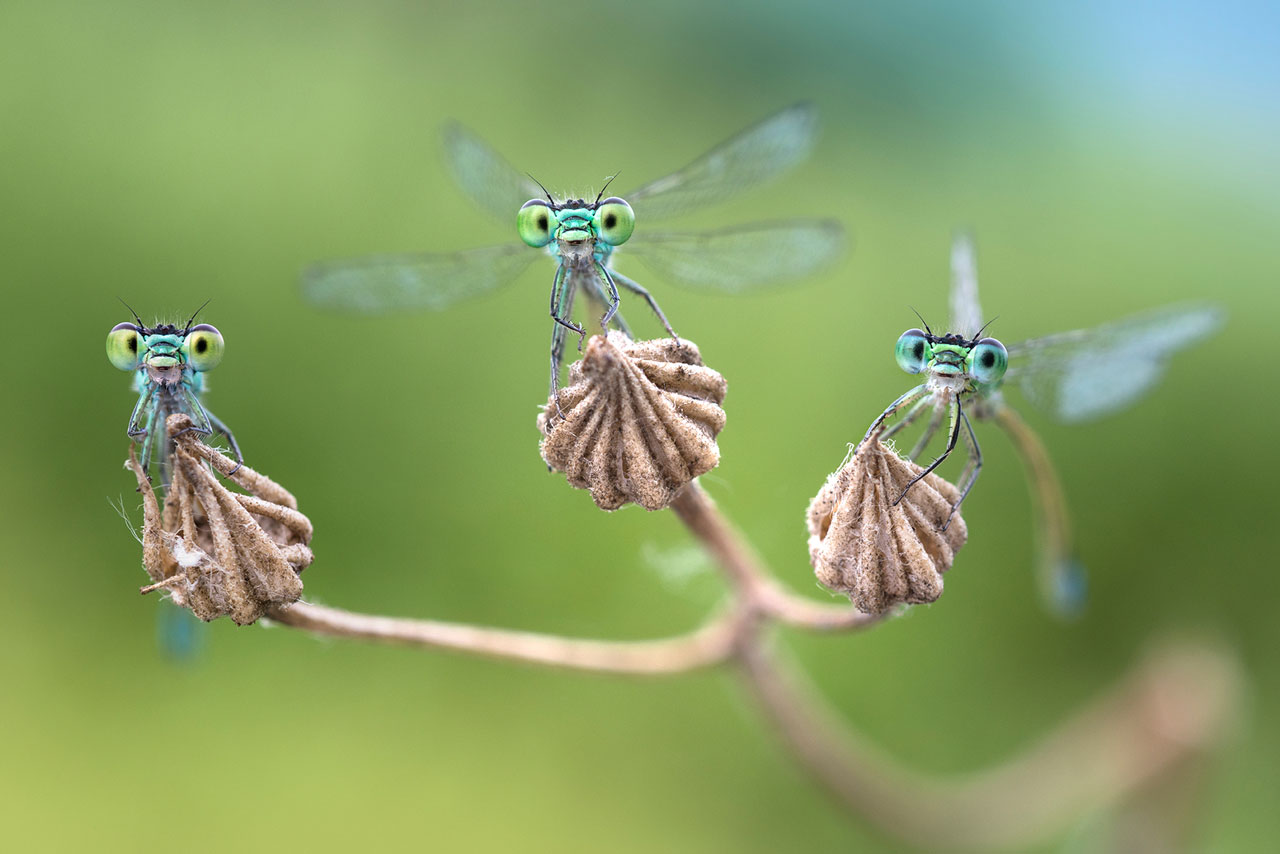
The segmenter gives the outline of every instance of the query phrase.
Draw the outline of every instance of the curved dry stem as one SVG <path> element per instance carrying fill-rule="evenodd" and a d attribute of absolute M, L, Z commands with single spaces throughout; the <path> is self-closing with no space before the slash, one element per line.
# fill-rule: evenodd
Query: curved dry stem
<path fill-rule="evenodd" d="M 747 684 L 791 751 L 838 798 L 885 833 L 929 849 L 966 849 L 1019 848 L 1056 837 L 1081 815 L 1123 801 L 1196 760 L 1219 741 L 1232 717 L 1239 686 L 1234 661 L 1206 647 L 1186 646 L 1164 649 L 1135 667 L 1120 685 L 1072 717 L 1040 742 L 1000 766 L 959 779 L 936 779 L 906 769 L 861 741 L 794 671 L 784 666 L 763 641 L 740 645 L 738 659 Z"/>
<path fill-rule="evenodd" d="M 683 488 L 670 506 L 716 560 L 732 584 L 735 599 L 729 608 L 686 635 L 651 641 L 600 641 L 429 620 L 368 615 L 302 602 L 272 610 L 270 616 L 280 624 L 320 634 L 415 646 L 443 648 L 486 656 L 574 669 L 639 675 L 668 674 L 708 667 L 728 660 L 755 620 L 762 617 L 814 630 L 851 630 L 869 626 L 881 620 L 881 616 L 863 614 L 848 606 L 824 605 L 792 595 L 779 586 L 695 481 Z"/>
<path fill-rule="evenodd" d="M 853 607 L 824 605 L 797 597 L 781 588 L 715 507 L 714 503 L 695 482 L 684 487 L 670 506 L 716 560 L 733 585 L 734 604 L 687 635 L 652 641 L 600 641 L 437 621 L 362 614 L 303 602 L 271 610 L 270 617 L 280 624 L 318 634 L 414 646 L 450 649 L 484 656 L 573 669 L 636 675 L 670 674 L 709 667 L 729 660 L 756 620 L 762 617 L 815 630 L 850 630 L 873 625 L 881 617 L 859 613 Z"/>
<path fill-rule="evenodd" d="M 287 608 L 275 608 L 268 615 L 278 623 L 318 634 L 411 646 L 440 648 L 570 669 L 638 675 L 653 675 L 677 673 L 717 665 L 730 657 L 741 618 L 736 610 L 728 610 L 688 634 L 665 639 L 627 642 L 589 640 L 436 621 L 368 615 L 298 601 Z"/>
<path fill-rule="evenodd" d="M 998 767 L 960 779 L 938 779 L 907 770 L 864 742 L 799 679 L 779 662 L 768 644 L 767 629 L 775 623 L 817 631 L 857 630 L 876 624 L 883 616 L 808 600 L 783 588 L 695 481 L 684 486 L 669 505 L 716 561 L 733 590 L 730 606 L 690 633 L 666 639 L 624 642 L 582 639 L 445 622 L 360 614 L 303 602 L 273 607 L 268 614 L 278 623 L 315 634 L 461 652 L 583 671 L 639 675 L 669 675 L 736 661 L 754 697 L 797 759 L 848 807 L 892 836 L 932 849 L 1019 847 L 1053 838 L 1078 816 L 1180 779 L 1175 772 L 1203 757 L 1222 731 L 1236 697 L 1236 674 L 1229 658 L 1202 648 L 1179 648 L 1143 662 L 1123 684 L 1072 718 L 1041 742 Z M 213 451 L 208 462 L 227 475 L 231 462 Z"/>
<path fill-rule="evenodd" d="M 690 531 L 715 558 L 738 594 L 750 603 L 757 612 L 791 626 L 820 631 L 850 630 L 867 627 L 880 621 L 884 615 L 870 615 L 862 613 L 850 605 L 823 604 L 795 595 L 781 586 L 749 547 L 743 537 L 728 523 L 707 493 L 694 481 L 685 486 L 669 505 Z"/>

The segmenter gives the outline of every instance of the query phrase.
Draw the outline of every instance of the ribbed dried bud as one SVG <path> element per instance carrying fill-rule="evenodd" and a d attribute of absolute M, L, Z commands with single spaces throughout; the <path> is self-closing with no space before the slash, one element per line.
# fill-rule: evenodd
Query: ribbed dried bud
<path fill-rule="evenodd" d="M 300 597 L 303 586 L 297 574 L 314 560 L 308 544 L 313 533 L 310 521 L 297 510 L 297 502 L 287 490 L 252 469 L 241 466 L 199 441 L 194 432 L 182 432 L 192 425 L 188 415 L 171 415 L 165 427 L 175 442 L 171 477 L 162 512 L 153 488 L 131 449 L 128 467 L 135 473 L 144 504 L 143 563 L 154 584 L 142 588 L 143 593 L 167 588 L 173 601 L 207 622 L 225 614 L 242 626 L 255 622 L 273 605 L 293 603 Z M 248 494 L 231 492 L 214 474 L 213 468 L 246 490 Z"/>
<path fill-rule="evenodd" d="M 582 359 L 571 367 L 569 385 L 561 389 L 540 415 L 537 423 L 544 436 L 540 450 L 549 467 L 565 473 L 571 486 L 589 489 L 599 508 L 612 511 L 631 501 L 653 511 L 668 505 L 680 487 L 719 464 L 716 436 L 726 421 L 721 405 L 727 386 L 723 376 L 703 365 L 697 347 L 689 341 L 669 339 L 633 342 L 619 332 L 611 332 L 590 338 Z"/>
<path fill-rule="evenodd" d="M 943 592 L 942 574 L 951 567 L 956 552 L 967 539 L 967 527 L 957 511 L 946 530 L 942 529 L 960 495 L 956 487 L 932 473 L 913 485 L 897 506 L 890 504 L 923 469 L 901 457 L 874 438 L 865 442 L 827 481 L 811 503 L 807 515 L 810 554 L 817 578 L 826 587 L 846 594 L 861 612 L 877 614 L 896 604 L 934 602 Z"/>

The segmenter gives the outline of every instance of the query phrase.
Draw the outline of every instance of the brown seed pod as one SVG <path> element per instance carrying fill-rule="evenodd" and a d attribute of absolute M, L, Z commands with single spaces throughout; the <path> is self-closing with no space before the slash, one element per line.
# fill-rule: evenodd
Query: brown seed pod
<path fill-rule="evenodd" d="M 807 516 L 810 554 L 817 578 L 826 587 L 848 595 L 855 606 L 864 613 L 879 613 L 898 603 L 934 602 L 943 592 L 942 574 L 951 567 L 956 552 L 967 540 L 967 528 L 958 511 L 943 531 L 952 507 L 960 499 L 958 488 L 932 473 L 911 487 L 898 506 L 891 503 L 923 468 L 903 458 L 872 437 L 828 479 L 810 505 Z"/>
<path fill-rule="evenodd" d="M 682 486 L 719 464 L 716 436 L 726 421 L 721 405 L 727 386 L 723 376 L 703 365 L 697 347 L 690 341 L 671 339 L 632 341 L 617 331 L 591 337 L 582 359 L 570 368 L 570 381 L 538 416 L 538 427 L 545 434 L 539 450 L 549 467 L 565 473 L 571 486 L 588 489 L 600 508 L 612 511 L 631 501 L 653 511 L 666 506 Z"/>
<path fill-rule="evenodd" d="M 289 492 L 256 471 L 236 464 L 213 448 L 204 445 L 192 431 L 189 415 L 170 415 L 165 428 L 174 439 L 172 482 L 166 490 L 162 512 L 154 490 L 131 449 L 128 467 L 135 473 L 144 504 L 143 563 L 153 583 L 141 589 L 143 593 L 166 588 L 173 601 L 207 622 L 225 614 L 242 626 L 255 622 L 273 605 L 293 603 L 300 597 L 303 585 L 297 574 L 314 560 L 309 545 L 313 528 Z M 246 490 L 250 494 L 232 492 L 216 477 L 211 467 Z"/>

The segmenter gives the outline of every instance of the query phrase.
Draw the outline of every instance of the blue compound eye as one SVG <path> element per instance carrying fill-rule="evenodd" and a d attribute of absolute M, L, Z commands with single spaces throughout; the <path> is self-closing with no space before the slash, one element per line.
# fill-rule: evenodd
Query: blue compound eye
<path fill-rule="evenodd" d="M 923 371 L 928 362 L 930 351 L 929 343 L 924 331 L 913 328 L 903 333 L 898 340 L 895 349 L 895 357 L 900 367 L 909 374 L 916 374 Z"/>
<path fill-rule="evenodd" d="M 980 383 L 987 384 L 999 381 L 1006 372 L 1008 364 L 1008 357 L 1007 350 L 1001 342 L 993 338 L 984 338 L 977 342 L 971 351 L 969 357 L 970 362 L 969 371 L 974 378 Z"/>

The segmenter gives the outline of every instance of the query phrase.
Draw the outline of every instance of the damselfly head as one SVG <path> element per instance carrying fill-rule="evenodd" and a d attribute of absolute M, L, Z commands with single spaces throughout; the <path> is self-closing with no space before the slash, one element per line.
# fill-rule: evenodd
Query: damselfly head
<path fill-rule="evenodd" d="M 617 196 L 594 200 L 572 199 L 557 203 L 549 199 L 531 199 L 520 208 L 517 217 L 517 230 L 522 241 L 533 247 L 544 247 L 554 240 L 572 243 L 598 240 L 610 246 L 618 246 L 627 241 L 633 232 L 635 223 L 634 213 L 627 202 Z"/>
<path fill-rule="evenodd" d="M 926 372 L 950 376 L 967 373 L 978 383 L 987 384 L 999 381 L 1007 369 L 1007 351 L 1002 343 L 993 338 L 968 339 L 961 335 L 952 333 L 941 336 L 914 327 L 902 333 L 895 346 L 895 358 L 902 369 L 911 374 Z"/>
<path fill-rule="evenodd" d="M 120 370 L 133 371 L 145 367 L 154 374 L 153 379 L 163 382 L 167 381 L 185 365 L 198 372 L 211 370 L 221 361 L 224 348 L 223 338 L 216 328 L 206 323 L 182 328 L 170 324 L 162 324 L 149 328 L 134 322 L 123 322 L 113 327 L 109 332 L 106 343 L 108 360 Z"/>

